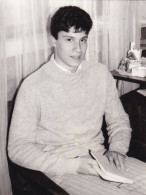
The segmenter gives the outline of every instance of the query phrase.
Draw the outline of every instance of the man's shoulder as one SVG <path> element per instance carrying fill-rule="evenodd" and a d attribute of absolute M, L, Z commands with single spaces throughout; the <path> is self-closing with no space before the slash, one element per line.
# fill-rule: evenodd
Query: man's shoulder
<path fill-rule="evenodd" d="M 92 71 L 96 71 L 95 72 L 108 74 L 109 72 L 108 67 L 104 64 L 99 62 L 93 61 L 83 61 L 84 67 L 88 67 L 86 68 Z"/>
<path fill-rule="evenodd" d="M 45 75 L 45 70 L 48 64 L 48 62 L 46 63 L 36 70 L 26 77 L 22 83 L 23 86 L 29 88 L 29 89 L 32 88 L 36 88 L 37 86 L 37 88 L 45 81 L 47 77 Z"/>

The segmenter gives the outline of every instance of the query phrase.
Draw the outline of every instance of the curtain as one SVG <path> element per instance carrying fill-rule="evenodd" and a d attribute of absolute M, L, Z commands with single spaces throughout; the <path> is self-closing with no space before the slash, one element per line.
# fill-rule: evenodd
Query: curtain
<path fill-rule="evenodd" d="M 11 190 L 11 186 L 9 176 L 7 161 L 6 154 L 6 148 L 7 130 L 7 72 L 5 46 L 6 42 L 5 41 L 5 17 L 4 2 L 0 2 L 1 6 L 0 4 L 0 194 L 3 195 L 10 195 L 12 194 Z"/>
<path fill-rule="evenodd" d="M 146 10 L 145 12 L 146 5 L 146 1 L 143 1 L 143 3 L 141 9 L 141 25 L 142 27 L 146 27 Z"/>
<path fill-rule="evenodd" d="M 136 49 L 140 48 L 141 31 L 142 17 L 142 13 L 143 7 L 145 7 L 144 1 L 123 1 L 117 2 L 119 1 L 114 1 L 114 2 L 111 6 L 110 23 L 110 30 L 109 35 L 110 33 L 110 40 L 115 44 L 109 44 L 110 48 L 109 47 L 109 51 L 113 51 L 116 52 L 116 56 L 113 55 L 110 59 L 110 64 L 112 63 L 113 64 L 113 68 L 116 69 L 116 67 L 122 57 L 126 57 L 127 52 L 129 48 L 129 43 L 131 42 L 135 42 Z M 122 95 L 126 93 L 139 87 L 139 85 L 134 83 L 119 81 L 118 83 L 119 95 Z"/>
<path fill-rule="evenodd" d="M 0 194 L 5 195 L 10 194 L 10 184 L 6 156 L 6 146 L 7 124 L 7 101 L 12 100 L 17 90 L 23 79 L 37 69 L 48 60 L 53 50 L 53 49 L 49 34 L 47 34 L 46 29 L 49 24 L 50 19 L 49 15 L 53 14 L 58 7 L 66 5 L 74 5 L 79 6 L 87 11 L 92 17 L 94 24 L 89 37 L 87 54 L 86 56 L 87 60 L 94 60 L 105 64 L 111 70 L 116 69 L 122 57 L 125 57 L 128 50 L 130 41 L 135 41 L 137 49 L 139 48 L 140 42 L 141 9 L 144 7 L 144 1 L 118 0 L 55 0 L 0 0 L 0 90 L 1 88 L 0 97 L 0 154 L 1 158 L 0 171 Z M 120 87 L 124 93 L 128 84 L 122 84 Z M 127 87 L 131 91 L 131 85 Z M 142 16 L 142 20 L 144 21 L 144 16 Z"/>
<path fill-rule="evenodd" d="M 6 4 L 5 9 L 10 11 L 5 18 L 6 22 L 5 31 L 6 35 L 5 39 L 6 45 L 8 84 L 8 100 L 12 99 L 17 88 L 22 80 L 29 74 L 35 70 L 46 61 L 47 61 L 53 50 L 51 41 L 46 31 L 46 26 L 49 13 L 50 14 L 58 7 L 66 5 L 77 5 L 89 12 L 93 20 L 94 25 L 90 33 L 88 44 L 88 48 L 86 56 L 87 60 L 93 59 L 97 61 L 105 64 L 112 70 L 117 68 L 120 60 L 125 57 L 128 50 L 130 41 L 135 41 L 137 49 L 140 47 L 140 15 L 141 1 L 125 1 L 87 0 L 58 0 L 54 2 L 53 0 L 17 0 L 13 1 L 9 0 L 5 0 Z M 122 86 L 126 88 L 127 84 Z"/>

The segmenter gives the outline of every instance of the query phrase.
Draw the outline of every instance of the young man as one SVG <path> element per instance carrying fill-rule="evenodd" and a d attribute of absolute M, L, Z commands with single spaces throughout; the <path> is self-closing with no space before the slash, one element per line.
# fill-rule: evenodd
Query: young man
<path fill-rule="evenodd" d="M 32 169 L 41 171 L 62 187 L 68 192 L 75 195 L 80 194 L 88 195 L 101 194 L 123 195 L 130 194 L 144 194 L 146 171 L 146 167 L 144 163 L 132 158 L 124 158 L 128 150 L 131 136 L 131 129 L 129 123 L 128 117 L 123 108 L 119 99 L 114 80 L 105 65 L 97 63 L 84 61 L 87 45 L 87 41 L 89 32 L 92 27 L 92 21 L 89 15 L 83 10 L 74 6 L 67 6 L 59 9 L 52 17 L 50 29 L 55 50 L 49 62 L 26 79 L 23 83 L 17 96 L 15 107 L 11 124 L 9 140 L 9 155 L 12 160 L 19 165 Z M 96 162 L 89 154 L 89 150 L 93 150 L 107 156 L 111 164 L 115 164 L 116 168 L 126 169 L 134 180 L 134 184 L 124 185 L 119 186 L 119 183 L 104 181 L 97 174 L 93 167 L 97 166 Z M 101 129 L 104 114 L 106 120 L 109 139 L 109 149 L 105 154 L 104 139 Z"/>

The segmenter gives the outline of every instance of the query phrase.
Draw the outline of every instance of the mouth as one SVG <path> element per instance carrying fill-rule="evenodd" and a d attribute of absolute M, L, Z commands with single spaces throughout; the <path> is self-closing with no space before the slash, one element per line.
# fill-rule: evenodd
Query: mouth
<path fill-rule="evenodd" d="M 78 60 L 82 59 L 81 58 L 81 56 L 71 56 L 71 58 Z"/>

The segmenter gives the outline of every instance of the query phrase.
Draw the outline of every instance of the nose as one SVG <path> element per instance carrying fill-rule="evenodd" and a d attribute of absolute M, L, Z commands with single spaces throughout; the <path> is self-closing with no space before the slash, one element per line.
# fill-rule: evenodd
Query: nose
<path fill-rule="evenodd" d="M 80 54 L 81 50 L 81 46 L 79 41 L 76 41 L 74 45 L 74 51 L 79 52 Z"/>

